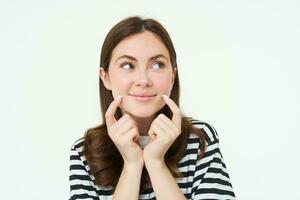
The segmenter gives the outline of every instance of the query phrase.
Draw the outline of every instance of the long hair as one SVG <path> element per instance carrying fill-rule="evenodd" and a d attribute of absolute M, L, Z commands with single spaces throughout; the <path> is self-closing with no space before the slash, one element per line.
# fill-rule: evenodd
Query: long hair
<path fill-rule="evenodd" d="M 99 91 L 103 123 L 98 126 L 87 130 L 84 139 L 84 155 L 90 168 L 90 172 L 95 178 L 94 183 L 99 186 L 111 186 L 115 189 L 122 171 L 124 163 L 121 155 L 108 134 L 105 118 L 105 114 L 109 106 L 114 99 L 110 90 L 106 89 L 100 77 L 99 80 Z M 133 16 L 125 19 L 116 24 L 109 32 L 106 37 L 102 46 L 100 60 L 100 67 L 104 68 L 105 72 L 108 72 L 109 65 L 114 48 L 124 39 L 132 35 L 148 31 L 156 34 L 161 41 L 166 47 L 169 52 L 171 64 L 173 68 L 177 68 L 176 53 L 170 37 L 168 33 L 160 23 L 153 19 L 143 19 L 137 16 Z M 165 162 L 167 166 L 174 178 L 181 177 L 177 164 L 181 160 L 185 153 L 190 134 L 193 133 L 199 136 L 201 153 L 198 155 L 198 159 L 202 158 L 205 150 L 205 140 L 202 128 L 198 129 L 191 124 L 190 119 L 182 114 L 181 133 L 168 150 L 165 155 Z M 180 87 L 179 82 L 178 69 L 176 72 L 173 87 L 171 91 L 170 98 L 179 106 Z M 144 168 L 142 173 L 141 182 L 141 191 L 142 191 L 151 185 L 150 178 L 145 168 Z M 172 117 L 172 113 L 169 107 L 166 105 L 156 113 L 157 115 L 162 113 L 171 119 Z M 119 107 L 114 115 L 117 120 L 121 118 L 122 114 Z"/>

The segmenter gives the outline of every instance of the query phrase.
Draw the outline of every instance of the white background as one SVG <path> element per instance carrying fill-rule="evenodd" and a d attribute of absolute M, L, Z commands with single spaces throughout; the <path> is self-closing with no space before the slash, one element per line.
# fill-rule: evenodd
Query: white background
<path fill-rule="evenodd" d="M 70 148 L 74 141 L 82 137 L 87 129 L 101 123 L 98 90 L 98 69 L 100 49 L 105 36 L 111 27 L 120 20 L 128 16 L 135 15 L 155 18 L 167 28 L 173 40 L 178 56 L 180 79 L 182 88 L 181 107 L 185 114 L 211 123 L 219 133 L 221 149 L 238 199 L 299 199 L 299 141 L 300 89 L 300 60 L 300 2 L 295 0 L 275 1 L 260 0 L 250 1 L 153 1 L 63 1 L 59 0 L 45 1 L 10 1 L 0 2 L 0 87 L 1 95 L 0 114 L 1 154 L 0 177 L 1 199 L 17 199 L 40 200 L 67 199 L 69 192 L 68 173 Z"/>

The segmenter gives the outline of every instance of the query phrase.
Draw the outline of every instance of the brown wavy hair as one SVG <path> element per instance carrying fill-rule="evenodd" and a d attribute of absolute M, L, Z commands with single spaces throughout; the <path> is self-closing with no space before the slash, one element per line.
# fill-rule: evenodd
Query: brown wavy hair
<path fill-rule="evenodd" d="M 95 178 L 94 183 L 99 186 L 111 186 L 115 189 L 122 171 L 123 165 L 124 163 L 121 155 L 108 134 L 105 118 L 105 114 L 109 106 L 113 100 L 112 92 L 106 89 L 100 77 L 99 78 L 99 85 L 101 109 L 103 123 L 96 127 L 88 129 L 84 137 L 84 155 L 90 168 L 90 172 Z M 109 65 L 113 50 L 119 42 L 128 37 L 135 34 L 141 33 L 145 31 L 150 31 L 158 36 L 169 51 L 170 59 L 173 68 L 177 68 L 176 53 L 170 37 L 168 33 L 160 23 L 153 19 L 143 19 L 137 16 L 133 16 L 125 19 L 116 24 L 109 32 L 106 37 L 102 46 L 100 60 L 100 67 L 103 67 L 106 72 L 108 72 Z M 184 157 L 190 133 L 193 133 L 199 136 L 200 144 L 200 154 L 198 155 L 198 159 L 202 158 L 205 150 L 205 140 L 203 130 L 195 127 L 191 124 L 191 119 L 182 115 L 181 133 L 168 150 L 165 155 L 165 162 L 167 166 L 174 178 L 181 177 L 177 164 Z M 171 91 L 170 98 L 179 106 L 180 87 L 179 83 L 178 70 L 176 70 L 175 80 Z M 145 168 L 144 167 L 142 174 L 140 191 L 144 191 L 146 188 L 151 186 L 150 178 Z M 172 117 L 172 113 L 169 107 L 166 105 L 155 114 L 157 115 L 162 113 L 171 119 Z M 117 120 L 121 118 L 122 114 L 119 107 L 114 115 Z"/>

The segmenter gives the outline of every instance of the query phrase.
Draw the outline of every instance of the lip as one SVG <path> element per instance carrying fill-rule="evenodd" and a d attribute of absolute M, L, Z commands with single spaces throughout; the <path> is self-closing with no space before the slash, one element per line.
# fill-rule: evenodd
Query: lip
<path fill-rule="evenodd" d="M 130 94 L 128 95 L 134 97 L 135 100 L 142 102 L 146 102 L 151 100 L 157 95 L 155 94 Z"/>

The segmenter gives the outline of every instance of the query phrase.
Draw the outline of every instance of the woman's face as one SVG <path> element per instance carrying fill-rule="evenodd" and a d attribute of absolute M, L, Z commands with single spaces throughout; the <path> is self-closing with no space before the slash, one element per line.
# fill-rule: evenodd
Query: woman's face
<path fill-rule="evenodd" d="M 146 118 L 151 117 L 165 105 L 162 96 L 163 94 L 170 96 L 171 91 L 175 77 L 176 72 L 171 65 L 169 53 L 165 46 L 156 35 L 149 31 L 146 31 L 141 33 L 130 36 L 121 41 L 113 50 L 107 75 L 102 67 L 100 69 L 100 76 L 106 88 L 112 91 L 113 97 L 115 98 L 120 95 L 123 97 L 120 106 L 123 113 L 127 113 L 135 117 L 142 118 Z"/>

